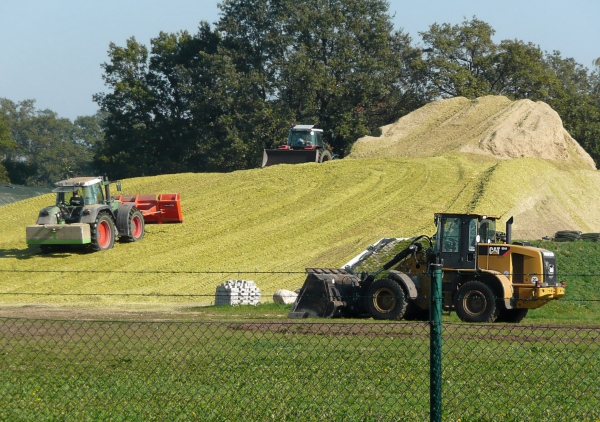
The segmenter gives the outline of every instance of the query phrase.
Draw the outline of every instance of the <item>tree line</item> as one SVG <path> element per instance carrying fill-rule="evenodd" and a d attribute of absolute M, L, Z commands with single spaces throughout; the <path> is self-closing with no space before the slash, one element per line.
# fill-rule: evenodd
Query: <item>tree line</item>
<path fill-rule="evenodd" d="M 54 111 L 35 109 L 35 100 L 25 100 L 17 103 L 5 98 L 0 98 L 0 182 L 10 182 L 16 184 L 32 186 L 50 186 L 54 182 L 68 177 L 96 173 L 97 169 L 94 165 L 94 152 L 104 138 L 104 133 L 101 125 L 103 121 L 101 112 L 94 116 L 79 116 L 74 122 L 65 118 L 60 118 Z"/>
<path fill-rule="evenodd" d="M 599 164 L 600 148 L 596 141 L 600 134 L 600 64 L 597 60 L 592 71 L 555 51 L 548 54 L 535 45 L 518 40 L 492 41 L 495 32 L 490 25 L 474 17 L 455 25 L 434 23 L 416 45 L 408 34 L 394 29 L 386 0 L 224 0 L 220 5 L 220 19 L 213 25 L 201 21 L 197 32 L 160 33 L 147 47 L 131 37 L 124 46 L 109 44 L 109 60 L 101 66 L 107 91 L 93 96 L 102 111 L 98 115 L 74 122 L 75 129 L 68 135 L 70 159 L 55 163 L 53 173 L 85 169 L 82 165 L 115 178 L 184 172 L 220 172 L 259 167 L 263 149 L 277 146 L 292 123 L 313 124 L 324 129 L 328 142 L 341 157 L 349 153 L 354 141 L 436 99 L 461 96 L 473 98 L 490 94 L 546 102 L 559 113 L 567 130 Z M 45 177 L 39 173 L 43 160 L 30 150 L 36 142 L 15 130 L 13 113 L 2 105 L 2 114 L 10 116 L 7 123 L 14 136 L 5 143 L 0 120 L 0 153 L 10 176 L 10 166 L 36 166 L 38 173 L 26 180 L 37 183 Z M 60 119 L 38 112 L 37 118 L 59 125 Z M 25 111 L 27 105 L 18 105 L 17 112 Z"/>

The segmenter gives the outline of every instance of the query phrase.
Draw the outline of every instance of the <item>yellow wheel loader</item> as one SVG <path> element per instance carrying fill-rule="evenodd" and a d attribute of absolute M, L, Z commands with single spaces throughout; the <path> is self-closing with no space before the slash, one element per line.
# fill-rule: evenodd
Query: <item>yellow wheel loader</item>
<path fill-rule="evenodd" d="M 338 156 L 331 153 L 329 145 L 324 141 L 323 134 L 323 130 L 315 128 L 314 125 L 295 125 L 290 129 L 286 143 L 282 145 L 277 149 L 265 149 L 263 155 L 262 167 L 270 166 L 280 164 L 297 164 L 311 162 L 315 162 L 320 163 L 330 161 Z"/>
<path fill-rule="evenodd" d="M 371 317 L 384 320 L 427 320 L 429 316 L 430 284 L 432 277 L 429 269 L 431 263 L 441 263 L 443 268 L 442 288 L 444 311 L 454 311 L 464 322 L 521 322 L 530 309 L 535 309 L 565 295 L 565 284 L 558 281 L 554 253 L 523 242 L 512 242 L 512 216 L 507 223 L 504 243 L 500 241 L 500 233 L 495 231 L 498 217 L 472 214 L 435 213 L 437 233 L 432 237 L 424 235 L 414 238 L 411 243 L 378 271 L 372 274 L 354 274 L 352 269 L 308 268 L 306 280 L 290 313 L 289 318 L 318 317 Z"/>

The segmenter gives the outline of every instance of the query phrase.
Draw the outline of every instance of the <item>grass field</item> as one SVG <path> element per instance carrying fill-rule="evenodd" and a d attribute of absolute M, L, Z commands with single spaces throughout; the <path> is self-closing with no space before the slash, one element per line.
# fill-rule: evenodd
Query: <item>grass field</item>
<path fill-rule="evenodd" d="M 0 420 L 188 420 L 219 421 L 228 420 L 335 421 L 427 420 L 429 415 L 429 329 L 427 323 L 275 323 L 221 322 L 217 323 L 18 320 L 0 320 L 3 359 L 0 363 Z M 553 327 L 485 325 L 472 326 L 445 324 L 443 344 L 443 407 L 445 420 L 503 420 L 594 421 L 600 417 L 597 384 L 600 354 L 598 330 Z"/>

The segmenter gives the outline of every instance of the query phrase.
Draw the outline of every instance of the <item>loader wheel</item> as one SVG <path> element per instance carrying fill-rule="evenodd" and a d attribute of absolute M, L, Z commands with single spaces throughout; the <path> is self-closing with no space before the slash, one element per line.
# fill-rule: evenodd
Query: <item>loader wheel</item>
<path fill-rule="evenodd" d="M 494 322 L 497 318 L 499 313 L 499 309 L 496 303 L 496 298 L 494 293 L 488 286 L 481 282 L 476 281 L 472 281 L 464 284 L 460 287 L 455 297 L 455 309 L 458 316 L 462 321 L 469 322 Z"/>
<path fill-rule="evenodd" d="M 321 150 L 319 154 L 319 163 L 321 163 L 329 161 L 332 159 L 332 155 L 330 151 L 328 150 Z"/>
<path fill-rule="evenodd" d="M 373 282 L 367 290 L 367 294 L 366 298 L 367 304 L 367 308 L 370 314 L 374 319 L 383 320 L 398 320 L 402 318 L 407 308 L 407 304 L 404 292 L 400 286 L 394 281 L 390 279 L 380 279 Z"/>
<path fill-rule="evenodd" d="M 403 319 L 411 321 L 428 321 L 430 317 L 429 313 L 429 309 L 424 309 L 420 308 L 413 303 L 409 303 L 405 312 Z"/>
<path fill-rule="evenodd" d="M 94 251 L 101 251 L 110 249 L 114 246 L 115 238 L 115 225 L 110 215 L 106 213 L 99 213 L 94 224 L 91 228 L 91 246 Z"/>
<path fill-rule="evenodd" d="M 125 236 L 125 240 L 131 242 L 135 242 L 140 240 L 144 237 L 145 233 L 145 225 L 143 216 L 142 212 L 135 208 L 131 208 L 129 212 L 128 220 L 128 225 L 129 235 Z"/>
<path fill-rule="evenodd" d="M 498 317 L 495 322 L 519 323 L 525 318 L 527 314 L 529 309 L 524 308 L 522 309 L 501 309 Z"/>

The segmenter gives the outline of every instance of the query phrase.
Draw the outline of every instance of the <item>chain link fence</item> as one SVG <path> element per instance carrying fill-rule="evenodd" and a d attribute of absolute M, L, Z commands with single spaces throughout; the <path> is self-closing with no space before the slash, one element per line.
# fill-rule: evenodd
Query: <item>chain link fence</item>
<path fill-rule="evenodd" d="M 299 421 L 392 421 L 429 419 L 429 324 L 425 322 L 376 322 L 372 320 L 348 323 L 343 320 L 321 322 L 251 322 L 95 321 L 0 318 L 0 403 L 0 420 L 104 420 Z M 600 328 L 502 324 L 476 325 L 445 323 L 443 327 L 443 363 L 442 406 L 444 420 L 600 421 Z"/>

